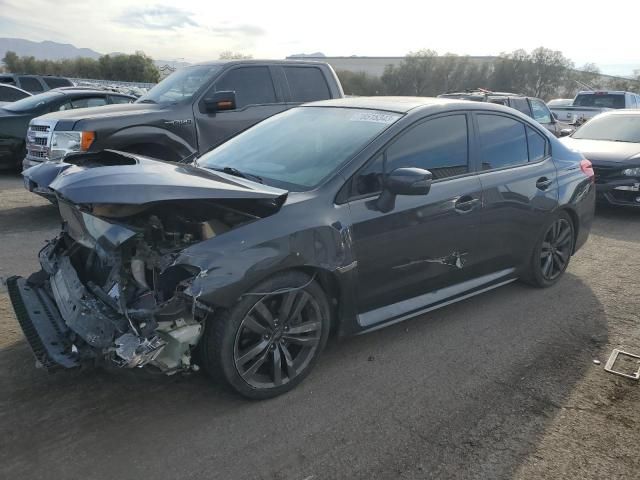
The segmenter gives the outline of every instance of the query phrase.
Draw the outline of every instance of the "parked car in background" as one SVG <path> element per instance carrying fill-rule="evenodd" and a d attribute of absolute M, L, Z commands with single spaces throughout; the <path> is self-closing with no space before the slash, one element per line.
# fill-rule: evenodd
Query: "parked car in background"
<path fill-rule="evenodd" d="M 478 89 L 461 92 L 453 92 L 439 95 L 438 98 L 462 99 L 466 100 L 486 102 L 505 105 L 515 109 L 536 120 L 557 137 L 569 134 L 571 130 L 566 131 L 570 126 L 557 121 L 543 100 L 537 98 L 525 96 L 513 93 L 501 92 L 495 92 L 483 89 Z"/>
<path fill-rule="evenodd" d="M 584 123 L 597 115 L 606 111 L 617 109 L 631 109 L 640 108 L 640 95 L 631 92 L 617 91 L 581 91 L 576 96 L 570 105 L 550 107 L 552 111 L 560 121 L 573 125 L 578 126 Z"/>
<path fill-rule="evenodd" d="M 573 99 L 561 98 L 557 98 L 559 99 L 553 99 L 547 102 L 547 106 L 550 108 L 554 107 L 572 105 L 573 101 Z"/>
<path fill-rule="evenodd" d="M 132 102 L 135 98 L 128 96 L 102 91 L 80 90 L 52 90 L 47 92 L 27 97 L 21 100 L 0 107 L 0 168 L 21 168 L 23 160 L 27 154 L 32 158 L 39 158 L 43 151 L 42 135 L 51 135 L 52 131 L 32 130 L 28 132 L 29 122 L 34 118 L 53 111 L 61 111 L 115 103 Z M 73 144 L 74 138 L 68 136 L 59 138 L 60 146 Z"/>
<path fill-rule="evenodd" d="M 572 256 L 588 238 L 593 216 L 595 193 L 591 165 L 582 155 L 567 148 L 537 122 L 502 105 L 429 98 L 365 97 L 315 102 L 280 113 L 243 132 L 188 165 L 154 160 L 133 154 L 106 150 L 69 157 L 65 171 L 50 185 L 57 197 L 64 230 L 39 253 L 42 271 L 27 278 L 12 277 L 6 282 L 16 315 L 39 362 L 46 367 L 74 367 L 102 362 L 125 369 L 151 365 L 168 374 L 194 369 L 192 353 L 197 346 L 206 372 L 248 398 L 263 399 L 284 393 L 302 381 L 316 363 L 332 328 L 341 336 L 367 332 L 467 298 L 521 278 L 538 287 L 550 287 L 561 278 Z"/>
<path fill-rule="evenodd" d="M 6 84 L 0 84 L 0 106 L 31 96 L 32 94 L 26 91 L 12 85 Z"/>
<path fill-rule="evenodd" d="M 563 139 L 563 143 L 569 147 L 579 151 L 592 162 L 595 173 L 596 186 L 599 200 L 614 205 L 640 207 L 640 110 L 618 110 L 604 113 L 597 116 L 581 127 L 572 135 Z"/>
<path fill-rule="evenodd" d="M 55 76 L 27 75 L 10 74 L 0 74 L 0 84 L 7 84 L 19 87 L 20 88 L 33 94 L 35 94 L 50 90 L 55 88 L 73 86 L 73 83 L 68 79 L 63 77 Z"/>

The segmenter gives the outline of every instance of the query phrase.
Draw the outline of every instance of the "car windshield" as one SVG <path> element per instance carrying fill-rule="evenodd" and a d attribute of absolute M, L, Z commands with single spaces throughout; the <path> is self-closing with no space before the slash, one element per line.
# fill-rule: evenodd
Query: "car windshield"
<path fill-rule="evenodd" d="M 627 114 L 621 115 L 618 114 L 614 115 L 605 115 L 596 117 L 585 124 L 572 135 L 572 138 L 579 139 L 602 140 L 625 142 L 640 143 L 640 115 L 635 115 Z"/>
<path fill-rule="evenodd" d="M 15 112 L 25 112 L 33 110 L 51 101 L 57 97 L 62 96 L 62 93 L 50 91 L 47 92 L 27 97 L 4 106 L 3 109 Z"/>
<path fill-rule="evenodd" d="M 299 107 L 272 117 L 235 137 L 198 159 L 198 166 L 216 170 L 233 169 L 237 172 L 262 179 L 265 183 L 295 191 L 309 190 L 317 186 L 384 130 L 400 118 L 401 114 L 372 110 L 329 107 Z"/>
<path fill-rule="evenodd" d="M 578 94 L 574 100 L 573 106 L 589 107 L 610 108 L 620 109 L 625 107 L 625 98 L 624 94 L 588 93 L 590 94 Z"/>
<path fill-rule="evenodd" d="M 185 67 L 171 74 L 148 92 L 137 100 L 136 103 L 157 103 L 162 104 L 175 103 L 184 100 L 189 99 L 220 69 L 220 65 L 201 65 L 199 66 Z"/>

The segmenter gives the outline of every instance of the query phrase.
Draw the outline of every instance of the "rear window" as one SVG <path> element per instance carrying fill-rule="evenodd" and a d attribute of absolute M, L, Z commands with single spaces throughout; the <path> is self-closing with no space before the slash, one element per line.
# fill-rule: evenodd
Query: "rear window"
<path fill-rule="evenodd" d="M 327 99 L 331 98 L 329 88 L 322 72 L 319 68 L 313 67 L 284 67 L 284 69 L 293 102 L 307 102 Z"/>
<path fill-rule="evenodd" d="M 598 93 L 578 94 L 573 103 L 573 106 L 609 108 L 621 109 L 625 107 L 625 99 L 624 94 L 616 94 Z"/>
<path fill-rule="evenodd" d="M 19 77 L 20 87 L 25 90 L 31 92 L 42 92 L 44 89 L 37 78 L 31 77 Z"/>
<path fill-rule="evenodd" d="M 64 87 L 73 86 L 72 82 L 65 78 L 57 77 L 43 77 L 43 80 L 47 86 L 51 89 L 60 87 Z"/>
<path fill-rule="evenodd" d="M 0 101 L 5 102 L 13 102 L 29 96 L 29 94 L 18 89 L 5 84 L 6 85 L 0 85 Z"/>
<path fill-rule="evenodd" d="M 511 98 L 511 107 L 530 117 L 532 116 L 531 108 L 530 108 L 528 100 L 525 98 Z"/>

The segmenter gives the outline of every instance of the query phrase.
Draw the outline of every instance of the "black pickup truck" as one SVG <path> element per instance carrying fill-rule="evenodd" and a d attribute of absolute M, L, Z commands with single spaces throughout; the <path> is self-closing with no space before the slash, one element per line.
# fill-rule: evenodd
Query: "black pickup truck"
<path fill-rule="evenodd" d="M 238 60 L 234 61 L 219 61 L 189 66 L 173 73 L 132 104 L 110 106 L 46 114 L 31 121 L 27 137 L 27 153 L 23 165 L 25 169 L 46 161 L 61 162 L 68 154 L 114 149 L 171 161 L 183 161 L 200 155 L 240 132 L 266 118 L 304 102 L 343 97 L 343 90 L 333 69 L 326 63 L 302 61 L 279 61 Z M 25 171 L 26 186 L 42 194 L 37 176 Z"/>

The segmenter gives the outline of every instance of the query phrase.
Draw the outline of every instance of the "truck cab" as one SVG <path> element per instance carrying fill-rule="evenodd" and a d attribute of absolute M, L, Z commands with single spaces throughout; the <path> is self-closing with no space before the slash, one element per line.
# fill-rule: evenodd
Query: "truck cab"
<path fill-rule="evenodd" d="M 37 148 L 28 141 L 24 167 L 30 167 L 47 160 L 58 162 L 73 153 L 115 149 L 171 161 L 180 161 L 198 156 L 264 119 L 299 104 L 311 101 L 343 97 L 343 91 L 335 73 L 329 65 L 321 62 L 240 60 L 236 61 L 220 61 L 194 65 L 176 71 L 132 104 L 51 113 L 32 120 L 29 131 L 35 133 L 27 138 L 39 138 Z M 81 140 L 75 143 L 64 140 L 76 135 Z M 35 132 L 48 132 L 43 141 Z M 39 151 L 38 157 L 32 155 L 31 149 Z M 47 155 L 42 155 L 43 146 Z"/>

